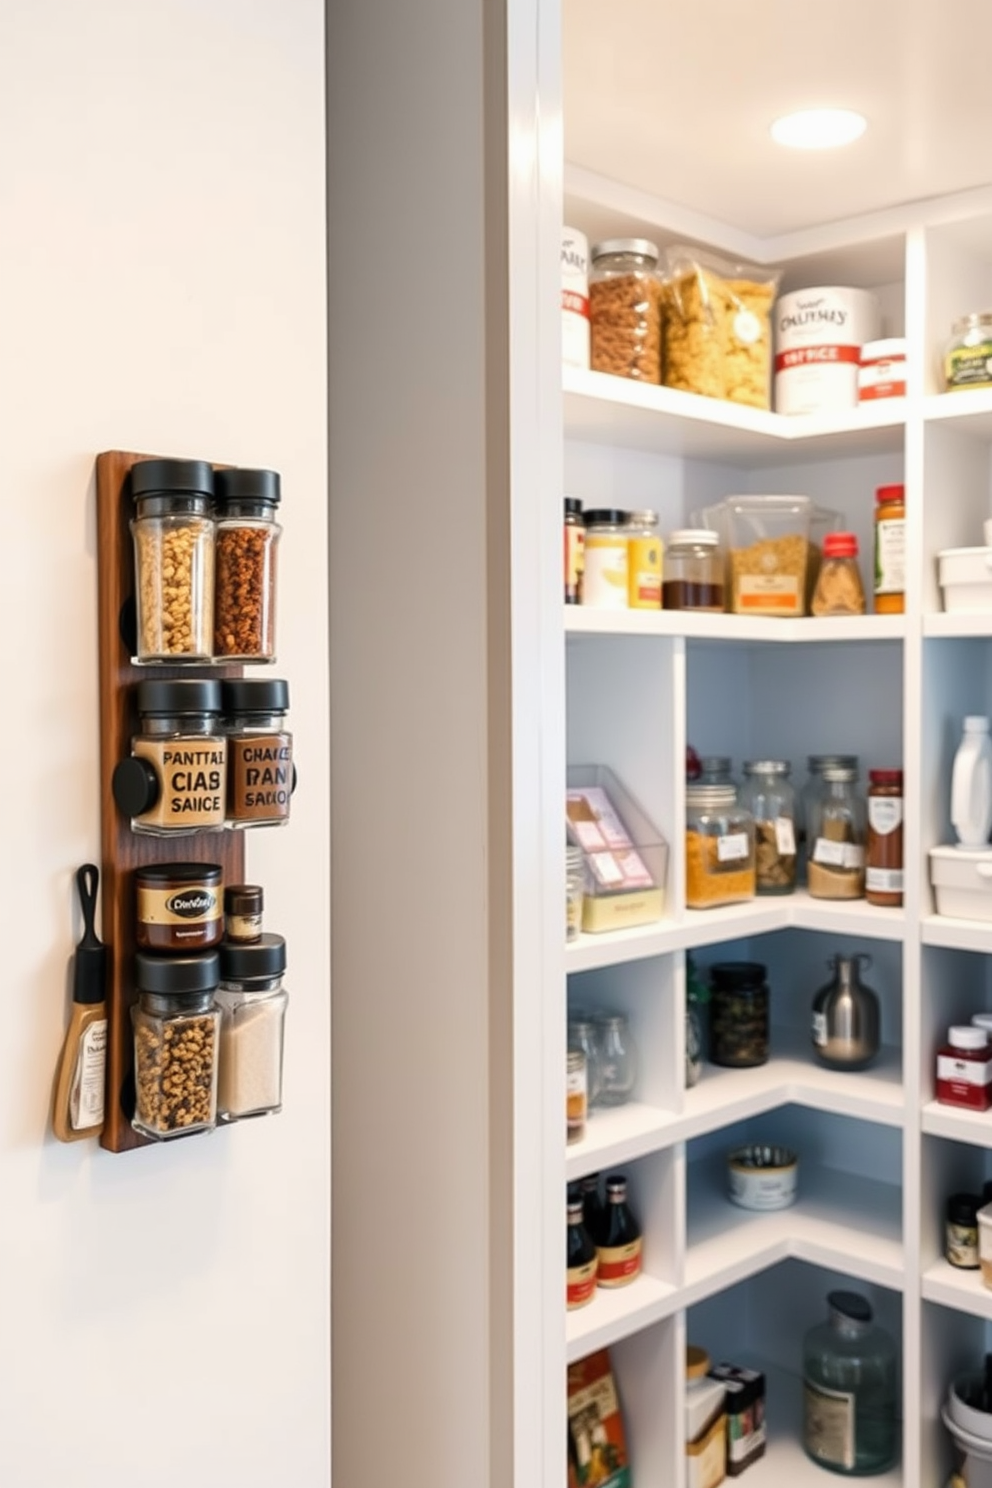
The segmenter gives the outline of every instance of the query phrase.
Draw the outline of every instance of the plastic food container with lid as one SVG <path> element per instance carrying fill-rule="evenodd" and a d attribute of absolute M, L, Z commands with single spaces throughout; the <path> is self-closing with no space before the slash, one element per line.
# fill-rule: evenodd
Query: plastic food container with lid
<path fill-rule="evenodd" d="M 163 836 L 224 829 L 228 742 L 221 736 L 221 683 L 214 679 L 155 679 L 142 680 L 137 689 L 139 732 L 131 741 L 131 756 L 119 762 L 112 775 L 112 792 L 119 811 L 130 818 L 133 831 Z"/>
<path fill-rule="evenodd" d="M 992 922 L 992 848 L 967 848 L 954 845 L 936 847 L 930 850 L 930 875 L 934 893 L 937 914 L 964 919 Z"/>
<path fill-rule="evenodd" d="M 992 547 L 971 547 L 945 550 L 938 553 L 938 576 L 945 612 L 992 613 Z"/>
<path fill-rule="evenodd" d="M 214 999 L 220 976 L 218 952 L 211 951 L 201 955 L 168 958 L 138 953 L 135 959 L 135 980 L 139 999 L 133 1010 L 136 1106 L 132 1124 L 136 1131 L 159 1141 L 214 1128 L 216 1122 L 219 1012 Z"/>
<path fill-rule="evenodd" d="M 584 514 L 584 543 L 581 603 L 585 606 L 606 609 L 627 609 L 629 597 L 629 543 L 626 511 L 614 508 L 588 510 Z"/>
<path fill-rule="evenodd" d="M 745 495 L 728 497 L 723 505 L 727 526 L 731 580 L 731 609 L 738 614 L 793 617 L 805 615 L 810 559 L 810 533 L 813 504 L 809 497 L 786 495 Z"/>
<path fill-rule="evenodd" d="M 591 365 L 594 370 L 653 384 L 661 382 L 662 284 L 657 270 L 658 248 L 652 241 L 640 238 L 619 238 L 601 242 L 592 247 L 589 286 L 591 329 Z"/>
<path fill-rule="evenodd" d="M 674 530 L 670 536 L 664 562 L 664 577 L 662 585 L 662 605 L 665 609 L 681 611 L 688 610 L 721 613 L 725 610 L 725 563 L 718 532 L 704 528 Z"/>

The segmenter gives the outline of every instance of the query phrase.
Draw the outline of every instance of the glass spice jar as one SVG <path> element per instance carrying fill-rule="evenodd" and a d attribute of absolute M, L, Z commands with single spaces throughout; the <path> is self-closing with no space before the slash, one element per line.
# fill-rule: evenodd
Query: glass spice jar
<path fill-rule="evenodd" d="M 865 803 L 856 786 L 858 770 L 830 764 L 822 771 L 822 786 L 812 802 L 807 823 L 809 855 L 807 868 L 809 893 L 813 897 L 824 899 L 856 899 L 864 896 L 866 822 Z"/>
<path fill-rule="evenodd" d="M 629 558 L 626 511 L 618 509 L 598 509 L 585 512 L 582 587 L 582 605 L 606 609 L 624 609 L 628 608 Z"/>
<path fill-rule="evenodd" d="M 221 699 L 224 731 L 228 741 L 227 823 L 236 828 L 285 824 L 290 814 L 291 797 L 295 784 L 292 758 L 293 740 L 284 723 L 289 704 L 288 683 L 282 679 L 237 679 L 221 682 Z"/>
<path fill-rule="evenodd" d="M 135 958 L 135 981 L 139 1000 L 133 1008 L 136 1106 L 132 1124 L 136 1132 L 159 1141 L 211 1129 L 216 1125 L 219 1013 L 214 999 L 219 979 L 219 952 L 213 951 L 201 955 L 169 958 L 138 953 Z"/>
<path fill-rule="evenodd" d="M 260 941 L 263 931 L 263 909 L 264 899 L 262 886 L 241 884 L 227 886 L 224 891 L 224 937 L 228 942 L 250 944 Z"/>
<path fill-rule="evenodd" d="M 210 661 L 213 649 L 215 528 L 213 518 L 214 471 L 208 463 L 196 460 L 163 459 L 140 461 L 132 467 L 130 479 L 136 514 L 130 524 L 134 545 L 137 624 L 137 663 Z"/>
<path fill-rule="evenodd" d="M 710 971 L 710 1057 L 713 1063 L 725 1067 L 741 1068 L 759 1066 L 767 1062 L 769 1050 L 769 992 L 765 965 L 749 962 L 714 963 Z"/>
<path fill-rule="evenodd" d="M 876 491 L 874 546 L 874 610 L 880 614 L 903 614 L 905 609 L 906 564 L 905 559 L 905 530 L 906 514 L 904 485 L 899 484 L 879 487 Z"/>
<path fill-rule="evenodd" d="M 215 997 L 221 1013 L 219 1053 L 218 1119 L 222 1124 L 281 1110 L 284 1032 L 288 995 L 283 983 L 286 967 L 286 943 L 282 935 L 264 934 L 253 944 L 223 943 L 220 949 L 220 984 Z"/>
<path fill-rule="evenodd" d="M 570 1144 L 580 1141 L 585 1135 L 588 1105 L 587 1070 L 586 1056 L 582 1048 L 569 1048 L 567 1052 L 566 1075 L 566 1142 Z"/>
<path fill-rule="evenodd" d="M 870 770 L 867 806 L 866 897 L 869 904 L 886 907 L 901 907 L 903 903 L 903 772 L 899 770 Z"/>
<path fill-rule="evenodd" d="M 591 366 L 593 370 L 658 385 L 661 380 L 662 310 L 662 284 L 657 270 L 658 247 L 649 240 L 638 238 L 604 240 L 592 248 L 589 287 L 591 330 Z"/>
<path fill-rule="evenodd" d="M 194 861 L 145 865 L 135 871 L 136 898 L 135 938 L 138 948 L 165 953 L 179 952 L 187 954 L 208 949 L 220 943 L 224 934 L 224 921 L 222 911 L 222 866 Z"/>
<path fill-rule="evenodd" d="M 221 469 L 214 474 L 217 518 L 214 626 L 214 653 L 218 657 L 268 663 L 275 659 L 275 624 L 278 545 L 282 530 L 275 517 L 281 500 L 280 475 L 273 470 Z"/>
<path fill-rule="evenodd" d="M 848 532 L 832 532 L 825 536 L 823 542 L 823 554 L 811 605 L 812 616 L 819 617 L 865 615 L 866 603 L 858 563 L 858 544 L 856 534 Z"/>
<path fill-rule="evenodd" d="M 119 810 L 129 818 L 134 832 L 165 836 L 223 830 L 227 771 L 227 743 L 222 735 L 220 720 L 221 684 L 215 680 L 148 680 L 140 682 L 136 690 L 140 732 L 131 740 L 132 756 L 118 763 L 112 776 L 112 791 Z"/>
<path fill-rule="evenodd" d="M 665 610 L 688 610 L 723 614 L 725 607 L 725 567 L 717 533 L 706 529 L 681 529 L 671 532 L 665 557 L 662 605 Z"/>
<path fill-rule="evenodd" d="M 686 904 L 691 909 L 704 909 L 754 898 L 756 889 L 754 823 L 750 813 L 736 802 L 736 793 L 732 786 L 693 784 L 686 786 Z"/>
<path fill-rule="evenodd" d="M 978 1211 L 983 1205 L 982 1197 L 966 1193 L 958 1193 L 950 1196 L 947 1201 L 945 1229 L 945 1256 L 949 1264 L 960 1269 L 978 1270 L 980 1266 L 979 1245 Z"/>
<path fill-rule="evenodd" d="M 789 779 L 792 766 L 785 760 L 757 760 L 744 763 L 744 782 L 739 801 L 754 818 L 755 844 L 756 892 L 760 895 L 786 895 L 794 892 L 796 883 L 795 795 Z"/>

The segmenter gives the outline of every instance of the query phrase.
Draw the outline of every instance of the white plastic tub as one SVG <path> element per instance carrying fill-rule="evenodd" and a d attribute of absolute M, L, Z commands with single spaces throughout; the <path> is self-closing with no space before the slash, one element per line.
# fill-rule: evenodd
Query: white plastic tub
<path fill-rule="evenodd" d="M 992 922 L 992 847 L 979 849 L 945 846 L 932 849 L 930 853 L 930 872 L 938 914 L 956 918 Z"/>
<path fill-rule="evenodd" d="M 944 610 L 948 612 L 992 612 L 992 546 L 944 550 L 938 554 L 938 576 L 943 595 Z"/>

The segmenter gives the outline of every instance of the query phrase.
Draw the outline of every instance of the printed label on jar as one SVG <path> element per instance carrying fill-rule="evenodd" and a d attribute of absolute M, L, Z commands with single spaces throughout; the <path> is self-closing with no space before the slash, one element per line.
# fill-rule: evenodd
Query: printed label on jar
<path fill-rule="evenodd" d="M 902 869 L 894 869 L 876 868 L 869 866 L 866 871 L 866 888 L 870 891 L 884 893 L 902 893 L 904 888 L 904 874 Z"/>
<path fill-rule="evenodd" d="M 984 341 L 974 345 L 959 348 L 948 353 L 945 358 L 945 371 L 946 381 L 949 388 L 976 386 L 986 386 L 992 383 L 992 341 Z"/>
<path fill-rule="evenodd" d="M 222 913 L 222 907 L 219 896 L 215 891 L 201 885 L 182 888 L 154 889 L 138 885 L 137 894 L 137 919 L 147 924 L 197 927 L 220 920 Z"/>
<path fill-rule="evenodd" d="M 717 837 L 717 858 L 719 862 L 739 861 L 748 858 L 750 850 L 750 841 L 747 833 L 735 833 Z"/>
<path fill-rule="evenodd" d="M 661 603 L 662 552 L 659 538 L 629 538 L 628 551 L 629 591 L 628 600 L 630 607 L 658 609 Z"/>
<path fill-rule="evenodd" d="M 959 1059 L 948 1055 L 939 1055 L 937 1061 L 937 1080 L 949 1082 L 954 1085 L 980 1087 L 992 1084 L 992 1061 L 987 1060 L 979 1061 Z"/>
<path fill-rule="evenodd" d="M 948 1222 L 946 1226 L 946 1258 L 951 1264 L 964 1269 L 978 1269 L 980 1262 L 978 1243 L 978 1227 L 969 1227 Z"/>
<path fill-rule="evenodd" d="M 861 364 L 859 372 L 859 402 L 863 403 L 888 398 L 906 396 L 906 363 L 904 359 L 890 359 L 886 358 Z"/>
<path fill-rule="evenodd" d="M 92 1021 L 85 1030 L 80 1041 L 76 1068 L 70 1095 L 69 1117 L 73 1130 L 80 1131 L 103 1125 L 104 1118 L 104 1103 L 107 1036 L 107 1019 Z"/>
<path fill-rule="evenodd" d="M 899 797 L 868 796 L 868 821 L 873 831 L 880 835 L 887 835 L 895 831 L 903 822 L 903 799 Z"/>
<path fill-rule="evenodd" d="M 775 828 L 776 844 L 779 855 L 784 857 L 795 856 L 796 850 L 794 824 L 791 818 L 779 817 L 775 821 Z"/>
<path fill-rule="evenodd" d="M 875 576 L 874 591 L 876 595 L 889 594 L 901 594 L 905 592 L 905 519 L 895 518 L 876 522 L 875 547 Z"/>
<path fill-rule="evenodd" d="M 853 1393 L 830 1389 L 807 1378 L 804 1382 L 804 1442 L 807 1450 L 814 1459 L 849 1470 L 855 1468 L 855 1435 L 856 1401 Z"/>
<path fill-rule="evenodd" d="M 865 851 L 863 846 L 820 837 L 816 839 L 813 856 L 815 862 L 828 866 L 849 869 L 861 869 L 864 865 Z"/>
<path fill-rule="evenodd" d="M 226 739 L 207 740 L 196 736 L 162 741 L 139 738 L 133 744 L 133 755 L 149 761 L 155 769 L 160 785 L 159 797 L 154 806 L 135 820 L 160 830 L 188 832 L 200 828 L 223 826 L 227 759 Z"/>
<path fill-rule="evenodd" d="M 615 609 L 628 608 L 628 539 L 623 535 L 598 535 L 587 532 L 585 536 L 582 603 L 587 606 Z"/>
<path fill-rule="evenodd" d="M 283 820 L 289 816 L 292 788 L 292 740 L 289 734 L 280 733 L 267 736 L 255 735 L 243 738 L 231 737 L 228 782 L 228 816 L 235 821 Z"/>
<path fill-rule="evenodd" d="M 567 1269 L 567 1309 L 573 1309 L 579 1307 L 590 1301 L 594 1294 L 596 1286 L 597 1262 L 595 1258 L 584 1265 Z"/>
<path fill-rule="evenodd" d="M 825 1047 L 828 1041 L 827 1018 L 824 1012 L 813 1012 L 812 1017 L 812 1036 L 814 1044 L 818 1047 Z"/>
<path fill-rule="evenodd" d="M 800 614 L 802 594 L 798 577 L 786 575 L 777 576 L 743 575 L 737 577 L 735 583 L 735 607 L 740 612 L 758 612 L 776 614 Z"/>
<path fill-rule="evenodd" d="M 597 1281 L 600 1286 L 607 1287 L 624 1285 L 634 1280 L 641 1270 L 642 1242 L 640 1238 L 620 1247 L 602 1247 L 597 1250 Z"/>

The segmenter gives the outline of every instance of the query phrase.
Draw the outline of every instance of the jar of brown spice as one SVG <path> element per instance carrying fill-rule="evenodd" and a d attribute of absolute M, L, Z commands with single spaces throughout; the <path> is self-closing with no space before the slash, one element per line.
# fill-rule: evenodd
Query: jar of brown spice
<path fill-rule="evenodd" d="M 278 544 L 282 529 L 275 519 L 281 496 L 279 473 L 268 470 L 232 469 L 216 471 L 214 481 L 217 519 L 214 624 L 214 652 L 217 657 L 272 662 L 275 658 L 275 618 Z"/>
<path fill-rule="evenodd" d="M 283 824 L 288 820 L 295 781 L 292 756 L 293 740 L 284 723 L 289 704 L 288 683 L 282 679 L 228 679 L 221 684 L 223 728 L 228 740 L 227 825 L 235 828 Z"/>
<path fill-rule="evenodd" d="M 866 901 L 876 906 L 899 907 L 903 906 L 903 772 L 899 770 L 870 770 L 869 775 L 866 874 Z"/>

